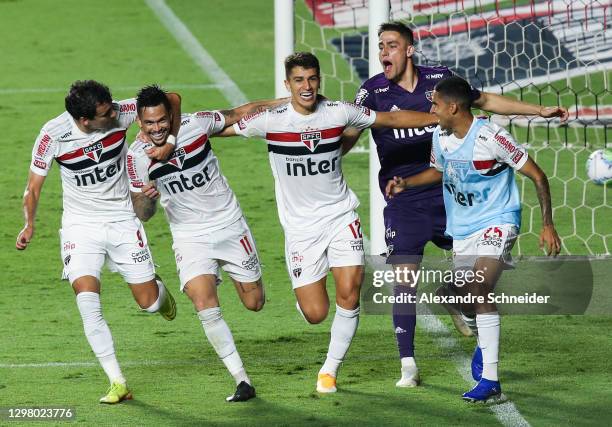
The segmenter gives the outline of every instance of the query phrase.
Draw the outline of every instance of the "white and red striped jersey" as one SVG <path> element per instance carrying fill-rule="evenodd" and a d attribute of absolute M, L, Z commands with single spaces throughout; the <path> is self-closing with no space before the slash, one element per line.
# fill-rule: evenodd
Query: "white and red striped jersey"
<path fill-rule="evenodd" d="M 119 221 L 135 217 L 128 191 L 127 175 L 125 173 L 125 159 L 127 148 L 125 141 L 127 128 L 135 121 L 137 115 L 135 98 L 112 103 L 118 114 L 116 127 L 108 131 L 82 132 L 70 114 L 65 112 L 45 124 L 35 142 L 32 154 L 31 171 L 39 175 L 46 176 L 54 160 L 59 164 L 63 191 L 63 222 Z"/>
<path fill-rule="evenodd" d="M 175 150 L 167 161 L 152 161 L 146 155 L 145 150 L 151 147 L 150 143 L 137 140 L 129 149 L 127 157 L 127 169 L 131 191 L 140 192 L 143 185 L 153 180 L 161 196 L 160 202 L 165 211 L 174 237 L 184 234 L 189 237 L 196 231 L 203 231 L 207 233 L 226 227 L 242 217 L 242 212 L 235 196 L 221 172 L 218 161 L 211 148 L 209 138 L 222 130 L 225 126 L 224 116 L 218 112 L 203 111 L 192 114 L 183 114 Z"/>
<path fill-rule="evenodd" d="M 517 143 L 509 132 L 502 127 L 494 123 L 489 122 L 483 125 L 478 132 L 474 146 L 473 159 L 473 167 L 483 175 L 495 175 L 501 172 L 509 166 L 517 170 L 521 168 L 527 160 L 528 156 L 526 149 Z M 441 149 L 446 153 L 451 153 L 460 147 L 464 140 L 456 138 L 453 133 L 448 134 L 441 131 L 439 140 Z M 431 151 L 431 166 L 442 172 L 442 165 L 435 157 L 434 151 Z M 478 119 L 474 118 L 473 123 Z"/>
<path fill-rule="evenodd" d="M 310 231 L 320 229 L 322 224 L 331 222 L 353 210 L 358 206 L 359 202 L 355 195 L 348 187 L 342 174 L 341 163 L 342 159 L 340 137 L 345 127 L 366 128 L 375 122 L 375 113 L 367 108 L 348 103 L 321 100 L 312 114 L 304 115 L 296 112 L 290 103 L 272 110 L 245 117 L 232 126 L 237 134 L 246 137 L 263 137 L 267 141 L 270 162 L 275 182 L 275 192 L 280 221 L 285 230 L 294 231 Z"/>

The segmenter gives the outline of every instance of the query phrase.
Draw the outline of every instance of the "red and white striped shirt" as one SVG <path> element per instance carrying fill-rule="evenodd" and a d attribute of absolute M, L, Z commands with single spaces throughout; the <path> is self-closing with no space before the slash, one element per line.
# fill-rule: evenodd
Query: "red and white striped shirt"
<path fill-rule="evenodd" d="M 245 117 L 233 126 L 237 134 L 246 137 L 264 137 L 268 145 L 269 157 L 275 182 L 275 189 L 277 205 L 280 221 L 285 231 L 314 231 L 357 208 L 359 201 L 353 192 L 348 188 L 342 173 L 341 164 L 342 160 L 340 138 L 345 127 L 366 128 L 375 122 L 375 113 L 367 108 L 348 103 L 321 100 L 313 113 L 306 115 L 296 112 L 290 103 L 271 110 Z"/>

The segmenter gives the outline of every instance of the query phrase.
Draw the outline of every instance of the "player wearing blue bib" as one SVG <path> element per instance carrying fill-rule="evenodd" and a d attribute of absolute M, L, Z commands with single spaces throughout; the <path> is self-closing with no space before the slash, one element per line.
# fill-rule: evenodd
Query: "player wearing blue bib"
<path fill-rule="evenodd" d="M 389 22 L 381 25 L 378 31 L 379 41 L 379 59 L 384 71 L 363 82 L 356 96 L 355 103 L 377 111 L 411 110 L 428 112 L 431 108 L 432 92 L 438 82 L 452 75 L 451 70 L 441 66 L 431 67 L 414 64 L 416 50 L 412 30 L 400 22 Z M 402 270 L 417 270 L 427 242 L 431 242 L 443 249 L 452 248 L 452 241 L 445 232 L 446 221 L 441 186 L 437 185 L 408 189 L 392 199 L 385 198 L 387 203 L 383 213 L 388 257 L 386 262 Z M 383 194 L 387 182 L 395 176 L 406 177 L 416 175 L 429 167 L 432 137 L 435 127 L 403 128 L 389 128 L 371 129 L 381 166 L 379 173 L 379 185 Z M 414 303 L 395 303 L 393 309 L 393 320 L 402 368 L 402 378 L 395 384 L 399 387 L 413 387 L 419 383 L 419 375 L 414 356 L 414 337 L 416 320 Z M 470 88 L 473 106 L 482 110 L 504 115 L 538 115 L 542 117 L 558 117 L 567 121 L 568 113 L 564 107 L 547 107 L 521 102 L 511 98 Z M 343 151 L 348 151 L 356 142 L 361 132 L 354 129 L 346 129 L 343 134 Z M 398 295 L 416 292 L 416 283 L 398 282 L 394 292 Z M 455 325 L 462 334 L 470 336 L 470 332 L 457 313 L 448 307 Z"/>
<path fill-rule="evenodd" d="M 488 402 L 503 399 L 497 369 L 499 349 L 500 317 L 494 303 L 487 300 L 504 268 L 511 264 L 511 250 L 518 235 L 521 209 L 518 191 L 514 178 L 515 170 L 531 179 L 535 185 L 542 213 L 543 227 L 540 236 L 540 246 L 546 245 L 547 255 L 558 255 L 561 243 L 553 223 L 548 178 L 522 147 L 516 145 L 511 135 L 499 126 L 474 118 L 471 113 L 471 88 L 466 81 L 458 77 L 450 77 L 436 84 L 433 95 L 432 110 L 441 123 L 434 133 L 430 168 L 408 178 L 395 177 L 387 183 L 386 196 L 392 198 L 407 188 L 442 183 L 447 220 L 445 232 L 453 238 L 453 259 L 456 269 L 472 269 L 478 279 L 458 289 L 462 295 L 483 296 L 484 303 L 462 304 L 463 318 L 479 340 L 472 360 L 472 374 L 477 383 L 473 389 L 463 394 L 463 399 L 470 402 Z"/>

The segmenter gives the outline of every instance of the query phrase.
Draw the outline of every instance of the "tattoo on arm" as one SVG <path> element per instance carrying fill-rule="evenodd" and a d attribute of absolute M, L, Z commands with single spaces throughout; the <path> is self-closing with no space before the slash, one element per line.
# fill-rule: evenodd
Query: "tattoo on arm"
<path fill-rule="evenodd" d="M 537 195 L 541 209 L 542 215 L 543 225 L 553 225 L 551 204 L 551 200 L 549 184 L 548 180 L 544 175 L 543 179 L 535 181 Z"/>
<path fill-rule="evenodd" d="M 141 193 L 137 193 L 131 192 L 131 196 L 134 210 L 138 218 L 143 221 L 147 221 L 155 214 L 157 207 L 156 200 L 151 199 L 145 195 Z"/>

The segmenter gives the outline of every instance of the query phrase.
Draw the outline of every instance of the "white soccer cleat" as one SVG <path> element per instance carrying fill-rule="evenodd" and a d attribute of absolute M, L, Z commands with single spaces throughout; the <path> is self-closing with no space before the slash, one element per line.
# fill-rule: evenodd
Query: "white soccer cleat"
<path fill-rule="evenodd" d="M 417 387 L 420 382 L 419 369 L 415 366 L 405 366 L 407 367 L 402 367 L 401 372 L 402 375 L 400 379 L 396 384 L 396 387 L 406 388 Z"/>

